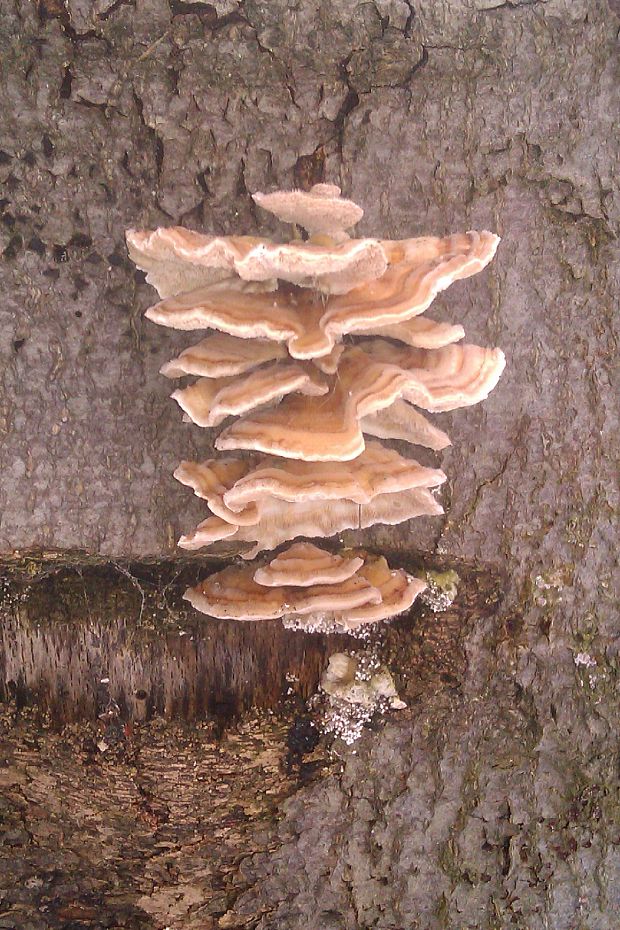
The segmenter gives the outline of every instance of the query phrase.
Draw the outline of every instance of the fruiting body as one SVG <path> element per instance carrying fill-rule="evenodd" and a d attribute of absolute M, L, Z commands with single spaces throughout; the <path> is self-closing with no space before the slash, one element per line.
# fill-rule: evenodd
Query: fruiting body
<path fill-rule="evenodd" d="M 199 376 L 199 380 L 172 393 L 193 424 L 220 429 L 213 445 L 227 455 L 201 463 L 183 462 L 174 475 L 206 500 L 212 514 L 178 542 L 183 548 L 198 549 L 223 539 L 252 543 L 247 558 L 301 536 L 319 538 L 377 523 L 396 524 L 413 517 L 443 513 L 432 492 L 446 477 L 436 469 L 425 468 L 373 439 L 397 439 L 439 450 L 450 440 L 418 411 L 450 410 L 479 402 L 494 388 L 504 367 L 502 350 L 459 344 L 465 333 L 461 325 L 439 323 L 421 316 L 437 294 L 454 282 L 480 272 L 494 256 L 499 237 L 487 232 L 402 240 L 352 239 L 347 232 L 364 212 L 333 185 L 320 184 L 309 190 L 254 195 L 257 203 L 283 220 L 305 228 L 310 238 L 279 243 L 248 236 L 213 237 L 175 227 L 127 234 L 129 253 L 163 298 L 145 313 L 150 320 L 176 329 L 212 331 L 161 369 L 167 377 Z M 406 608 L 421 589 L 418 581 L 369 559 L 344 578 L 355 559 L 329 566 L 329 554 L 317 550 L 309 560 L 319 574 L 293 586 L 280 583 L 297 558 L 293 549 L 258 572 L 231 567 L 186 594 L 193 604 L 209 614 L 247 620 L 279 616 L 293 622 L 299 617 L 325 615 L 338 625 L 370 623 Z"/>

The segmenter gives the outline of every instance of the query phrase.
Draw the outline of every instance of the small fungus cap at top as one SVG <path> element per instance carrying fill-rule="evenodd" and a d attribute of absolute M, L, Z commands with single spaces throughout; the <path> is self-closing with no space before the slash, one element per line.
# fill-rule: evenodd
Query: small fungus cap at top
<path fill-rule="evenodd" d="M 285 191 L 277 191 L 267 194 L 258 192 L 253 195 L 254 201 L 264 209 L 274 214 L 282 221 L 298 225 L 307 231 L 311 236 L 324 235 L 341 242 L 346 236 L 345 231 L 357 223 L 363 217 L 363 209 L 352 201 L 342 197 L 340 188 L 336 185 L 320 183 L 315 185 L 307 192 L 299 190 Z"/>

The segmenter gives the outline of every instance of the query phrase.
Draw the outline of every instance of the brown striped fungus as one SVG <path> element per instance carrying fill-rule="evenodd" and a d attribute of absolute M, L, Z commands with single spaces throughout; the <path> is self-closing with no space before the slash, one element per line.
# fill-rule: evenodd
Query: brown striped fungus
<path fill-rule="evenodd" d="M 206 331 L 202 339 L 161 368 L 167 378 L 196 378 L 171 394 L 188 421 L 215 432 L 213 446 L 223 454 L 198 462 L 181 462 L 174 476 L 207 502 L 210 515 L 178 541 L 182 548 L 194 550 L 225 540 L 249 545 L 242 558 L 249 559 L 299 537 L 328 538 L 348 529 L 390 524 L 444 512 L 432 492 L 446 479 L 442 471 L 422 465 L 383 443 L 393 439 L 439 451 L 451 441 L 421 413 L 453 410 L 483 401 L 499 381 L 505 362 L 502 350 L 462 343 L 465 333 L 461 325 L 437 322 L 422 315 L 441 290 L 484 269 L 496 253 L 499 237 L 487 231 L 399 240 L 350 237 L 348 231 L 364 213 L 334 185 L 318 184 L 309 190 L 254 194 L 255 203 L 296 228 L 297 238 L 283 242 L 248 236 L 208 236 L 178 227 L 127 232 L 128 253 L 162 298 L 145 312 L 149 320 L 176 329 Z M 425 585 L 401 571 L 391 571 L 385 560 L 363 554 L 334 556 L 310 543 L 297 543 L 264 566 L 229 567 L 185 593 L 197 610 L 218 617 L 252 620 L 280 617 L 294 625 L 354 629 L 406 610 Z"/>

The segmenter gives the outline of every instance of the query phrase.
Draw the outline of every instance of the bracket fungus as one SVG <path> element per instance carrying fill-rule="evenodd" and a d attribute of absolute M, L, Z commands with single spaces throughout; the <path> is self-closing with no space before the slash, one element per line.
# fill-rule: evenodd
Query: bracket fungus
<path fill-rule="evenodd" d="M 446 479 L 440 470 L 426 467 L 384 444 L 392 439 L 441 451 L 451 441 L 421 413 L 451 410 L 481 402 L 497 384 L 505 363 L 502 350 L 461 343 L 465 333 L 461 324 L 438 322 L 422 315 L 437 295 L 453 283 L 481 272 L 493 257 L 500 239 L 488 231 L 396 240 L 350 237 L 351 230 L 364 211 L 331 184 L 316 184 L 312 189 L 254 194 L 255 203 L 295 229 L 282 243 L 252 236 L 210 236 L 177 227 L 127 232 L 129 254 L 162 298 L 145 313 L 151 321 L 180 330 L 206 330 L 202 340 L 162 367 L 161 373 L 172 379 L 194 376 L 199 379 L 172 392 L 189 422 L 217 431 L 211 442 L 222 455 L 202 462 L 182 462 L 174 476 L 207 502 L 211 514 L 178 542 L 181 547 L 195 550 L 224 539 L 253 544 L 242 556 L 247 559 L 300 537 L 327 538 L 350 528 L 400 523 L 413 517 L 444 512 L 432 492 Z M 406 610 L 421 589 L 419 580 L 391 571 L 383 559 L 329 555 L 310 543 L 298 543 L 261 568 L 229 567 L 186 593 L 193 605 L 212 616 L 251 619 L 282 617 L 307 629 L 317 617 L 348 629 Z"/>
<path fill-rule="evenodd" d="M 310 631 L 353 631 L 406 610 L 426 587 L 426 583 L 401 569 L 391 570 L 385 558 L 366 554 L 334 555 L 308 542 L 294 545 L 258 569 L 253 565 L 227 567 L 186 591 L 185 598 L 197 609 L 214 617 L 251 621 L 281 618 L 287 625 Z"/>
<path fill-rule="evenodd" d="M 443 483 L 446 476 L 441 470 L 426 467 L 376 443 L 369 443 L 364 451 L 351 462 L 330 461 L 326 462 L 298 461 L 264 455 L 253 459 L 223 457 L 202 462 L 183 462 L 175 471 L 176 479 L 193 489 L 196 495 L 206 500 L 213 515 L 205 520 L 191 533 L 182 537 L 178 544 L 183 548 L 196 549 L 227 537 L 256 544 L 244 557 L 253 558 L 260 550 L 273 548 L 297 536 L 328 537 L 347 529 L 359 528 L 381 522 L 393 525 L 414 516 L 440 514 L 443 510 L 430 491 Z"/>

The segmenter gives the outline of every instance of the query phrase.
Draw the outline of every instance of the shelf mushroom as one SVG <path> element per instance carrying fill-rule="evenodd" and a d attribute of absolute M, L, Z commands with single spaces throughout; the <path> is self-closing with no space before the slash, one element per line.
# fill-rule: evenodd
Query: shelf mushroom
<path fill-rule="evenodd" d="M 487 231 L 394 240 L 352 237 L 350 231 L 363 216 L 363 210 L 331 184 L 317 184 L 308 191 L 278 191 L 253 195 L 257 205 L 297 228 L 297 236 L 278 242 L 253 236 L 211 236 L 177 227 L 127 232 L 128 252 L 162 299 L 145 312 L 150 321 L 180 330 L 204 330 L 203 338 L 160 369 L 167 378 L 198 378 L 172 392 L 187 421 L 213 432 L 212 444 L 221 455 L 202 462 L 182 462 L 174 476 L 207 502 L 210 514 L 178 542 L 183 549 L 200 549 L 224 539 L 252 546 L 242 554 L 245 560 L 299 537 L 326 538 L 346 530 L 444 513 L 434 493 L 446 479 L 442 471 L 422 465 L 385 444 L 394 440 L 438 451 L 449 445 L 451 439 L 422 413 L 450 410 L 482 402 L 497 384 L 506 362 L 501 350 L 463 343 L 465 332 L 459 323 L 438 322 L 423 315 L 437 295 L 454 283 L 482 271 L 495 255 L 499 238 Z M 389 569 L 385 560 L 336 557 L 296 545 L 254 573 L 251 566 L 226 569 L 187 594 L 193 605 L 213 615 L 252 619 L 258 609 L 265 616 L 302 617 L 322 612 L 342 623 L 365 624 L 411 604 L 420 583 Z M 303 558 L 317 574 L 307 586 L 300 582 Z"/>
<path fill-rule="evenodd" d="M 318 629 L 350 632 L 396 615 L 408 609 L 427 584 L 400 569 L 392 571 L 383 557 L 360 554 L 332 554 L 310 543 L 297 543 L 258 569 L 253 565 L 227 567 L 186 591 L 185 598 L 197 609 L 213 617 L 246 621 L 281 619 L 286 623 L 309 631 Z"/>

